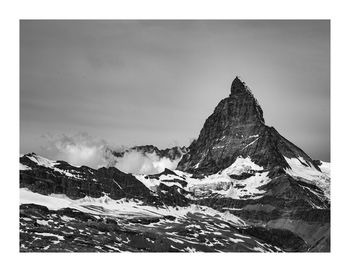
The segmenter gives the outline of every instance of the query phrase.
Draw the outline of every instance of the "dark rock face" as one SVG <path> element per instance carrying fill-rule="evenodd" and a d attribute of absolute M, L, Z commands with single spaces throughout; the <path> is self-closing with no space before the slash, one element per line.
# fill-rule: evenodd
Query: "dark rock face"
<path fill-rule="evenodd" d="M 157 189 L 157 194 L 159 197 L 161 202 L 164 204 L 168 206 L 174 206 L 183 207 L 188 206 L 191 202 L 191 201 L 183 195 L 187 192 L 175 185 L 171 186 L 170 187 L 161 183 Z"/>
<path fill-rule="evenodd" d="M 284 157 L 302 157 L 305 161 L 318 168 L 307 154 L 284 138 L 272 127 L 266 126 L 263 116 L 263 111 L 247 86 L 237 76 L 232 83 L 230 95 L 219 103 L 215 109 L 213 114 L 206 120 L 198 138 L 189 147 L 189 152 L 185 155 L 179 163 L 177 169 L 188 172 L 212 174 L 226 168 L 234 162 L 238 156 L 249 157 L 257 164 L 267 169 L 272 169 L 276 167 L 280 167 L 284 168 L 289 167 Z"/>
<path fill-rule="evenodd" d="M 169 175 L 173 176 L 173 177 L 167 180 L 168 179 L 163 179 L 162 181 L 163 183 L 172 182 L 176 182 L 180 184 L 181 184 L 182 187 L 186 187 L 187 186 L 187 182 L 182 179 L 174 172 L 166 168 L 164 168 L 166 169 L 162 172 L 158 174 L 148 175 L 144 177 L 147 179 L 158 179 L 158 181 L 160 177 L 164 175 Z M 176 178 L 173 178 L 174 177 Z"/>
<path fill-rule="evenodd" d="M 101 168 L 97 170 L 85 166 L 79 167 L 74 167 L 65 162 L 60 162 L 52 168 L 36 164 L 29 157 L 38 156 L 33 153 L 24 156 L 19 159 L 21 163 L 31 168 L 32 170 L 20 171 L 20 188 L 27 188 L 31 191 L 46 195 L 53 194 L 64 194 L 73 199 L 82 198 L 86 196 L 97 198 L 107 195 L 113 199 L 117 200 L 126 197 L 134 197 L 153 202 L 155 202 L 149 191 L 143 184 L 132 175 L 124 173 L 113 167 L 107 168 Z M 66 171 L 69 173 L 67 176 Z"/>

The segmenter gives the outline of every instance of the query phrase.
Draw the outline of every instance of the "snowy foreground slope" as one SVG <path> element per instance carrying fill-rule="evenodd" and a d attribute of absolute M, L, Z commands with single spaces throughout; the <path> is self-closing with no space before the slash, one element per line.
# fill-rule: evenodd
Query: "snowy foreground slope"
<path fill-rule="evenodd" d="M 90 168 L 86 166 L 76 167 L 64 161 L 53 161 L 33 153 L 20 156 L 20 248 L 21 252 L 64 251 L 117 252 L 122 251 L 169 252 L 173 251 L 188 252 L 237 252 L 241 251 L 256 252 L 307 252 L 311 251 L 330 252 L 330 163 L 314 160 L 298 147 L 279 134 L 275 128 L 266 125 L 261 107 L 246 84 L 237 77 L 232 82 L 229 96 L 220 101 L 213 112 L 206 120 L 198 138 L 187 147 L 160 150 L 152 145 L 134 147 L 122 152 L 110 152 L 118 166 L 122 158 L 128 157 L 128 163 L 137 151 L 151 160 L 154 156 L 174 169 L 165 169 L 159 173 L 160 165 L 155 165 L 147 170 L 157 169 L 156 174 L 144 175 L 127 173 L 151 173 L 131 171 L 132 167 L 118 169 L 114 167 Z"/>
<path fill-rule="evenodd" d="M 306 194 L 314 196 L 306 208 L 306 214 L 295 212 L 286 217 L 280 215 L 279 208 L 273 206 L 273 201 L 267 202 L 263 199 L 272 193 L 268 185 L 274 182 L 262 168 L 252 162 L 250 158 L 239 158 L 229 167 L 219 173 L 200 178 L 184 172 L 167 170 L 160 174 L 152 175 L 135 175 L 137 184 L 132 190 L 140 192 L 140 188 L 147 188 L 144 193 L 134 193 L 135 197 L 128 197 L 127 184 L 122 181 L 125 176 L 133 180 L 134 176 L 125 174 L 118 171 L 118 175 L 101 175 L 98 170 L 85 167 L 74 167 L 62 162 L 55 162 L 34 154 L 28 154 L 21 157 L 20 170 L 21 183 L 20 196 L 20 251 L 100 251 L 104 252 L 137 251 L 229 252 L 244 251 L 270 252 L 293 251 L 306 251 L 310 250 L 329 235 L 329 224 L 324 220 L 305 220 L 305 216 L 327 217 L 328 203 L 325 192 L 318 188 L 313 180 L 305 178 L 296 186 Z M 97 187 L 101 179 L 110 179 L 111 190 L 118 190 L 122 193 L 117 197 L 105 190 L 101 191 L 91 189 L 94 183 Z M 91 190 L 83 197 L 77 197 L 75 191 L 86 183 Z M 316 175 L 324 175 L 325 181 L 323 188 L 329 184 L 326 173 L 307 169 L 310 176 Z M 300 232 L 304 228 L 307 234 L 317 229 L 317 235 L 307 239 Z M 297 222 L 298 228 L 294 230 L 293 222 Z"/>

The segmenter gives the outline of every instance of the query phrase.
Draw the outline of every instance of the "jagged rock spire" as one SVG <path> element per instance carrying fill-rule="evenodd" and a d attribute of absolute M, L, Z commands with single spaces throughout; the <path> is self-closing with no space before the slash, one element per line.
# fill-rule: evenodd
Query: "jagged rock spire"
<path fill-rule="evenodd" d="M 263 111 L 259 104 L 257 100 L 252 93 L 250 89 L 242 80 L 239 76 L 236 76 L 231 85 L 231 90 L 230 95 L 227 99 L 234 115 L 234 117 L 240 120 L 240 122 L 258 122 L 265 123 L 263 116 Z"/>
<path fill-rule="evenodd" d="M 240 78 L 239 76 L 236 76 L 231 85 L 231 94 L 233 94 L 241 92 L 245 90 L 246 88 L 245 84 L 244 83 Z"/>

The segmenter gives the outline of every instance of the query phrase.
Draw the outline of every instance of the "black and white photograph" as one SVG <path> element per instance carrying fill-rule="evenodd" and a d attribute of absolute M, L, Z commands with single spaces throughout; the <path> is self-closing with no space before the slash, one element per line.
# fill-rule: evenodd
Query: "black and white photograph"
<path fill-rule="evenodd" d="M 234 252 L 331 252 L 331 214 L 330 85 L 330 20 L 53 20 L 21 19 L 20 24 L 20 89 L 19 94 L 20 128 L 19 183 L 19 249 L 20 253 L 74 252 L 156 252 L 161 253 Z"/>

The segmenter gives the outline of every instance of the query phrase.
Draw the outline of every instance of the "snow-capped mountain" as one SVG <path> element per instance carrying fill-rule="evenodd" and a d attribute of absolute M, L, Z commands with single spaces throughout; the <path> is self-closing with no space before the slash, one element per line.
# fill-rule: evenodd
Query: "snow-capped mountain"
<path fill-rule="evenodd" d="M 158 252 L 179 251 L 187 252 L 202 251 L 234 252 L 239 251 L 273 252 L 292 251 L 330 251 L 330 163 L 312 160 L 306 153 L 283 137 L 273 128 L 265 125 L 262 109 L 246 84 L 236 77 L 232 83 L 230 95 L 221 101 L 206 121 L 197 139 L 187 148 L 175 148 L 160 150 L 153 146 L 140 146 L 115 155 L 122 158 L 127 152 L 138 151 L 179 161 L 177 168 L 150 175 L 125 173 L 114 167 L 94 169 L 85 166 L 75 167 L 63 161 L 52 161 L 33 153 L 20 156 L 20 251 L 154 251 Z"/>

